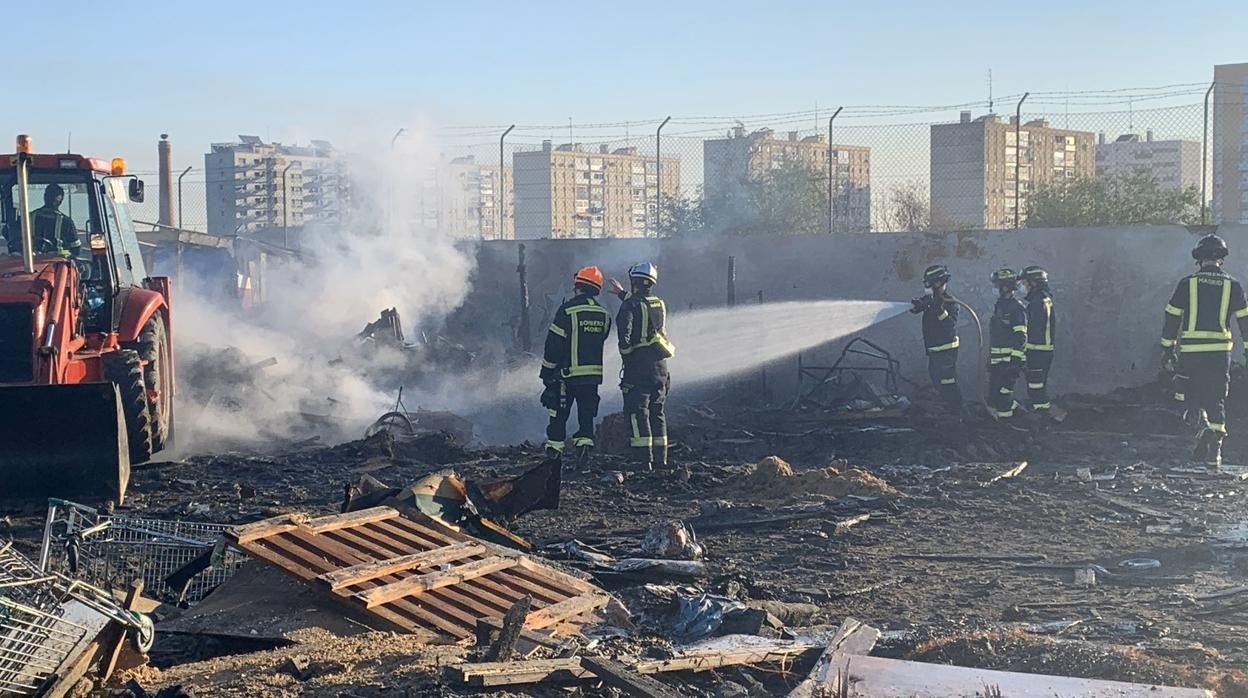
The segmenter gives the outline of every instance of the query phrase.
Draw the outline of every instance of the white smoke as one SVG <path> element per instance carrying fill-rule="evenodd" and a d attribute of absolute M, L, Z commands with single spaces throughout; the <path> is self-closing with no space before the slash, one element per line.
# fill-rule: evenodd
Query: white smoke
<path fill-rule="evenodd" d="M 421 190 L 437 160 L 437 151 L 421 132 L 407 132 L 384 157 L 347 156 L 352 185 L 352 211 L 342 226 L 307 226 L 297 243 L 302 252 L 297 261 L 269 265 L 263 276 L 263 305 L 244 311 L 188 292 L 174 299 L 176 345 L 182 378 L 209 378 L 207 389 L 180 389 L 177 455 L 291 440 L 316 435 L 326 442 L 359 437 L 370 422 L 394 405 L 398 385 L 378 378 L 403 366 L 401 352 L 381 348 L 364 355 L 353 337 L 384 308 L 398 308 L 409 340 L 434 327 L 462 303 L 470 287 L 475 255 L 472 245 L 421 225 Z M 275 357 L 275 364 L 255 371 L 260 378 L 252 390 L 225 375 L 213 376 L 214 367 L 223 361 L 230 346 L 238 349 L 253 362 Z M 438 395 L 413 394 L 405 392 L 405 405 L 437 408 Z"/>

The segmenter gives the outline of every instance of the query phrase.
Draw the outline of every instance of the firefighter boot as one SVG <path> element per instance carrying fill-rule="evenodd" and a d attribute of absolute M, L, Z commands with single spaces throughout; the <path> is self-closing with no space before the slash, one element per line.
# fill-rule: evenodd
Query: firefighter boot
<path fill-rule="evenodd" d="M 576 461 L 578 469 L 583 472 L 587 472 L 589 469 L 589 460 L 591 451 L 591 447 L 587 445 L 581 445 L 576 447 Z"/>
<path fill-rule="evenodd" d="M 654 445 L 651 450 L 652 452 L 652 459 L 655 469 L 664 470 L 669 467 L 668 460 L 668 447 L 665 445 Z"/>
<path fill-rule="evenodd" d="M 1191 458 L 1193 463 L 1198 464 L 1206 464 L 1210 456 L 1210 448 L 1211 442 L 1210 437 L 1213 432 L 1207 428 L 1202 428 L 1197 432 Z"/>
<path fill-rule="evenodd" d="M 553 447 L 547 446 L 545 450 L 545 458 L 547 461 L 560 462 L 562 461 L 562 451 Z"/>
<path fill-rule="evenodd" d="M 1208 445 L 1204 464 L 1209 471 L 1215 473 L 1219 471 L 1222 463 L 1222 446 L 1223 436 L 1221 433 L 1209 430 Z"/>

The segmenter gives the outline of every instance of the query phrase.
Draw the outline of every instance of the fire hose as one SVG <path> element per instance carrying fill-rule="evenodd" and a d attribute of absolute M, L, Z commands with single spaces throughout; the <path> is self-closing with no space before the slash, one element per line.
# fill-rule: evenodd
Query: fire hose
<path fill-rule="evenodd" d="M 985 352 L 982 324 L 977 314 L 973 308 L 953 295 L 946 293 L 948 298 L 967 310 L 973 319 L 976 326 L 977 356 L 979 360 L 977 372 L 977 390 L 980 403 L 987 409 L 990 409 L 986 397 L 985 388 L 987 381 L 987 372 L 988 358 Z"/>

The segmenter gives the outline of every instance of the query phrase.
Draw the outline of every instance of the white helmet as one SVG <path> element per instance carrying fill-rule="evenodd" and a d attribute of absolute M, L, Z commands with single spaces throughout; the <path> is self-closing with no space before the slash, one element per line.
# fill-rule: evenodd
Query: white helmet
<path fill-rule="evenodd" d="M 629 270 L 628 274 L 631 279 L 639 279 L 647 281 L 652 285 L 656 284 L 658 279 L 658 270 L 656 266 L 649 262 L 642 262 L 632 266 Z"/>

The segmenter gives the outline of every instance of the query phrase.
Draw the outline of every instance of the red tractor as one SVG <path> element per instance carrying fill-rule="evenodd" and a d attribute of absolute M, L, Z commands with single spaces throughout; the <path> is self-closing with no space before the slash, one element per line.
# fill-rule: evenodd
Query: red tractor
<path fill-rule="evenodd" d="M 125 161 L 116 157 L 110 163 L 76 154 L 33 154 L 28 136 L 18 136 L 16 153 L 0 161 L 0 227 L 9 255 L 0 257 L 0 499 L 7 494 L 48 496 L 97 495 L 123 502 L 132 463 L 140 463 L 172 444 L 174 371 L 169 278 L 147 276 L 128 205 L 143 200 L 143 182 L 125 173 Z"/>

